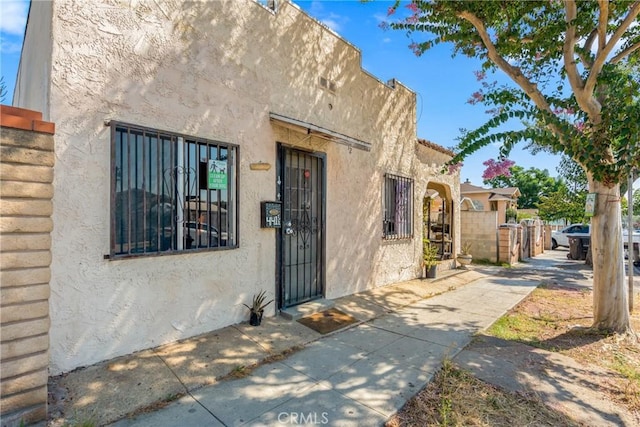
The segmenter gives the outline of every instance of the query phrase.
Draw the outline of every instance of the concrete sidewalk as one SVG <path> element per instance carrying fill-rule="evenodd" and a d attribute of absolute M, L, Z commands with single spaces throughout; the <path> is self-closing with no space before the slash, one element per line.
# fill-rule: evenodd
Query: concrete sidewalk
<path fill-rule="evenodd" d="M 354 327 L 309 342 L 300 350 L 281 360 L 262 364 L 244 378 L 226 380 L 188 392 L 185 396 L 159 410 L 123 419 L 114 426 L 166 426 L 189 425 L 198 426 L 275 425 L 284 424 L 307 425 L 322 424 L 346 426 L 381 425 L 428 382 L 439 368 L 444 358 L 454 356 L 468 343 L 476 332 L 487 327 L 527 295 L 539 284 L 539 279 L 523 271 L 508 278 L 465 272 L 466 278 L 455 276 L 442 282 L 453 288 L 449 291 L 427 299 L 419 293 L 429 286 L 425 282 L 401 284 L 350 297 L 337 301 L 336 306 L 342 309 L 365 307 L 376 315 Z M 462 282 L 470 281 L 465 287 L 449 285 L 457 278 Z M 382 298 L 387 306 L 378 304 Z"/>
<path fill-rule="evenodd" d="M 235 325 L 177 342 L 99 363 L 51 378 L 49 384 L 49 426 L 74 425 L 88 421 L 101 426 L 136 413 L 156 410 L 166 403 L 211 385 L 220 384 L 231 378 L 245 375 L 258 365 L 278 359 L 322 338 L 322 335 L 294 321 L 278 316 L 263 319 L 261 327 L 252 327 L 246 323 Z M 458 288 L 483 276 L 481 272 L 458 270 L 441 275 L 438 279 L 417 279 L 333 300 L 335 307 L 355 317 L 362 324 L 417 301 Z"/>
<path fill-rule="evenodd" d="M 413 280 L 337 299 L 333 306 L 359 319 L 359 324 L 324 336 L 296 322 L 277 317 L 265 319 L 259 328 L 241 324 L 175 343 L 109 361 L 54 378 L 51 385 L 54 397 L 51 407 L 53 426 L 91 421 L 97 425 L 108 425 L 114 421 L 116 426 L 241 425 L 316 424 L 341 425 L 381 425 L 428 382 L 446 357 L 452 358 L 466 346 L 476 332 L 487 327 L 532 291 L 559 261 L 559 254 L 551 252 L 512 269 L 474 266 L 472 270 L 454 272 L 435 280 Z"/>

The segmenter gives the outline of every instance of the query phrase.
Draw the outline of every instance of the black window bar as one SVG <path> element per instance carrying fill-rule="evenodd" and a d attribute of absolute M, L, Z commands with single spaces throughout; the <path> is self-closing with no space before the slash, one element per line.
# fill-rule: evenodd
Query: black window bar
<path fill-rule="evenodd" d="M 413 236 L 413 179 L 391 174 L 385 174 L 384 182 L 383 203 L 384 207 L 383 226 L 383 237 L 388 240 L 411 239 Z"/>
<path fill-rule="evenodd" d="M 186 250 L 232 248 L 237 246 L 237 229 L 235 204 L 237 200 L 237 174 L 235 162 L 237 147 L 233 145 L 200 139 L 119 123 L 112 123 L 112 178 L 111 255 L 115 257 L 133 256 Z M 216 177 L 223 177 L 216 182 Z"/>

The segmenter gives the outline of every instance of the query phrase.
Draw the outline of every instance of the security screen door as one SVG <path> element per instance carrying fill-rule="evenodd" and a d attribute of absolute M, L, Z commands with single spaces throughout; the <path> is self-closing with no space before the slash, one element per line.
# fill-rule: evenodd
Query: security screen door
<path fill-rule="evenodd" d="M 279 257 L 280 308 L 284 308 L 322 297 L 324 292 L 324 191 L 325 181 L 324 158 L 318 155 L 281 146 L 279 152 L 278 191 L 282 199 L 282 225 L 278 247 Z"/>

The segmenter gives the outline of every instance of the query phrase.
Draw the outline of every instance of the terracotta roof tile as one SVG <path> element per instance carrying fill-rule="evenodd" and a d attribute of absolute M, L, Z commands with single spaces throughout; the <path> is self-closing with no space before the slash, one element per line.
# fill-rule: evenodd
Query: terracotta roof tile
<path fill-rule="evenodd" d="M 434 150 L 443 153 L 452 157 L 456 154 L 452 151 L 444 147 L 427 140 L 418 138 L 418 143 Z"/>

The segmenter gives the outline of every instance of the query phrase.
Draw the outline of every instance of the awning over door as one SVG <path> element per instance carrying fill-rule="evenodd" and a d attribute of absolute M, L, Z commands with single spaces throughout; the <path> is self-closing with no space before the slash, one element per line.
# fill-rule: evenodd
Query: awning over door
<path fill-rule="evenodd" d="M 371 144 L 330 130 L 310 123 L 280 115 L 280 114 L 269 112 L 270 120 L 290 128 L 331 141 L 366 151 L 371 151 Z"/>

